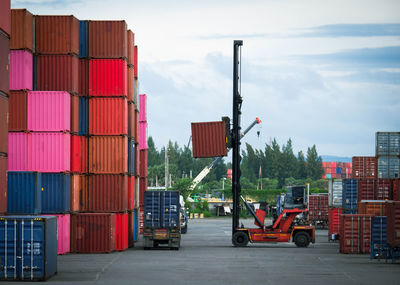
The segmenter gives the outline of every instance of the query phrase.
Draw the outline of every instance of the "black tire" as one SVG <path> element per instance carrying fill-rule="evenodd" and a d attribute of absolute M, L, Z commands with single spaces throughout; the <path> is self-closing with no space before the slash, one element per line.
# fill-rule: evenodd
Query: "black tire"
<path fill-rule="evenodd" d="M 235 247 L 243 247 L 247 246 L 248 242 L 249 242 L 249 238 L 247 232 L 243 231 L 237 231 L 232 237 L 232 242 Z"/>
<path fill-rule="evenodd" d="M 295 234 L 294 241 L 297 247 L 308 247 L 308 246 L 310 243 L 311 239 L 310 235 L 306 232 L 304 231 L 302 231 Z"/>
<path fill-rule="evenodd" d="M 187 232 L 188 227 L 186 223 L 185 227 L 181 228 L 181 234 L 186 234 Z"/>

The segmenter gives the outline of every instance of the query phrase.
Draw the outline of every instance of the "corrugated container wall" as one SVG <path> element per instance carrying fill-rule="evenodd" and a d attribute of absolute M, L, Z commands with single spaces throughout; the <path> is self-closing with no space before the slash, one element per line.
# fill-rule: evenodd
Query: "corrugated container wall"
<path fill-rule="evenodd" d="M 70 173 L 42 173 L 42 185 L 41 189 L 42 205 L 42 213 L 49 214 L 55 214 L 68 213 L 70 210 Z"/>
<path fill-rule="evenodd" d="M 372 218 L 371 225 L 371 242 L 381 245 L 386 245 L 387 239 L 387 217 L 385 216 L 377 216 Z"/>
<path fill-rule="evenodd" d="M 81 135 L 86 135 L 88 134 L 89 122 L 89 102 L 88 98 L 83 97 L 79 97 L 79 129 L 78 134 Z"/>
<path fill-rule="evenodd" d="M 400 156 L 400 132 L 377 132 L 376 135 L 376 156 Z"/>
<path fill-rule="evenodd" d="M 400 201 L 400 179 L 393 179 L 393 186 L 392 184 L 393 190 L 393 200 L 398 201 Z"/>
<path fill-rule="evenodd" d="M 10 0 L 2 0 L 0 4 L 0 29 L 9 36 L 11 32 L 10 21 Z"/>
<path fill-rule="evenodd" d="M 79 21 L 73 16 L 35 16 L 35 33 L 36 53 L 41 54 L 72 54 L 79 55 Z"/>
<path fill-rule="evenodd" d="M 134 43 L 135 45 L 134 33 L 130 30 L 128 30 L 127 33 L 127 38 L 128 56 L 128 64 L 133 67 L 134 65 Z"/>
<path fill-rule="evenodd" d="M 364 214 L 374 216 L 385 216 L 386 214 L 386 209 L 388 204 L 387 201 L 377 200 L 365 200 L 358 203 L 358 214 Z"/>
<path fill-rule="evenodd" d="M 88 96 L 89 92 L 89 60 L 85 59 L 79 59 L 79 89 L 79 95 L 82 96 Z"/>
<path fill-rule="evenodd" d="M 7 136 L 8 128 L 8 104 L 9 106 L 8 98 L 3 96 L 4 95 L 0 94 L 0 153 L 8 153 L 8 140 Z"/>
<path fill-rule="evenodd" d="M 94 136 L 89 138 L 89 172 L 99 174 L 114 174 L 127 173 L 128 169 L 128 157 L 127 153 L 128 149 L 128 141 L 127 137 L 119 136 Z"/>
<path fill-rule="evenodd" d="M 9 39 L 2 33 L 0 33 L 0 92 L 5 94 L 6 96 L 9 92 Z"/>
<path fill-rule="evenodd" d="M 79 58 L 87 58 L 88 56 L 88 41 L 89 25 L 88 21 L 79 21 Z"/>
<path fill-rule="evenodd" d="M 113 96 L 127 96 L 127 64 L 125 60 L 115 59 L 94 59 L 89 61 L 89 96 L 106 96 L 108 97 Z"/>
<path fill-rule="evenodd" d="M 381 178 L 387 178 L 396 179 L 400 178 L 400 158 L 395 156 L 381 156 L 377 158 L 377 162 L 378 166 L 377 169 L 378 177 Z"/>
<path fill-rule="evenodd" d="M 143 94 L 139 95 L 139 101 L 140 109 L 139 118 L 139 122 L 146 122 L 147 120 L 147 96 L 146 94 Z"/>
<path fill-rule="evenodd" d="M 127 58 L 127 26 L 125 21 L 89 21 L 89 58 Z"/>
<path fill-rule="evenodd" d="M 357 212 L 358 187 L 358 180 L 354 179 L 348 179 L 344 181 L 343 186 L 343 203 L 342 207 L 345 214 L 356 214 Z"/>
<path fill-rule="evenodd" d="M 127 194 L 128 210 L 134 210 L 135 204 L 135 177 L 133 176 L 128 176 L 128 181 Z"/>
<path fill-rule="evenodd" d="M 148 149 L 148 123 L 146 122 L 139 122 L 139 149 L 141 150 Z M 140 112 L 139 115 L 140 117 Z"/>
<path fill-rule="evenodd" d="M 341 179 L 331 179 L 333 180 L 329 180 L 329 185 L 328 183 L 329 189 L 329 206 L 334 207 L 342 207 L 343 199 L 342 200 L 343 188 L 343 180 Z"/>
<path fill-rule="evenodd" d="M 88 138 L 84 136 L 80 136 L 72 135 L 71 138 L 71 172 L 81 173 L 85 173 L 88 172 Z"/>
<path fill-rule="evenodd" d="M 136 116 L 135 107 L 133 103 L 129 103 L 128 106 L 128 136 L 134 139 L 135 140 L 137 140 L 136 136 L 135 138 L 136 129 L 137 125 L 136 124 L 135 114 Z"/>
<path fill-rule="evenodd" d="M 79 93 L 79 60 L 77 56 L 73 55 L 40 55 L 35 57 L 36 61 L 36 90 L 53 91 L 66 91 L 72 93 Z"/>
<path fill-rule="evenodd" d="M 137 80 L 138 76 L 138 47 L 136 44 L 134 47 L 134 76 Z"/>
<path fill-rule="evenodd" d="M 34 41 L 34 20 L 33 16 L 30 12 L 25 9 L 11 9 L 11 30 L 10 45 L 10 49 L 15 50 L 26 49 L 32 52 L 35 52 Z"/>
<path fill-rule="evenodd" d="M 353 215 L 341 215 L 341 221 L 340 244 L 340 252 L 343 253 L 350 254 L 369 253 L 370 247 L 371 220 L 373 217 L 366 215 L 351 214 Z"/>
<path fill-rule="evenodd" d="M 376 161 L 376 157 L 352 157 L 352 174 L 353 178 L 361 178 L 372 179 L 376 178 L 376 168 L 377 166 Z"/>
<path fill-rule="evenodd" d="M 90 212 L 123 212 L 127 210 L 127 195 L 128 179 L 126 175 L 89 175 L 89 186 L 87 196 L 85 209 Z"/>
<path fill-rule="evenodd" d="M 192 135 L 193 157 L 197 158 L 204 157 L 210 157 L 225 156 L 227 155 L 226 142 L 226 129 L 224 121 L 217 122 L 191 123 Z"/>
<path fill-rule="evenodd" d="M 134 69 L 130 66 L 128 66 L 127 71 L 128 80 L 127 78 L 128 86 L 128 92 L 127 90 L 128 96 L 128 101 L 130 102 L 134 102 L 135 94 L 135 89 L 134 82 L 135 84 L 134 73 Z"/>
<path fill-rule="evenodd" d="M 9 132 L 27 131 L 27 91 L 10 91 L 9 98 L 9 108 L 8 127 Z"/>
<path fill-rule="evenodd" d="M 69 133 L 30 133 L 28 136 L 28 171 L 53 172 L 63 172 L 70 171 L 70 143 L 71 141 Z"/>
<path fill-rule="evenodd" d="M 339 235 L 340 231 L 340 225 L 341 221 L 340 216 L 342 213 L 342 209 L 340 208 L 329 208 L 328 211 L 328 235 L 330 240 L 334 240 L 336 239 L 336 235 Z"/>
<path fill-rule="evenodd" d="M 28 171 L 28 147 L 27 143 L 28 137 L 27 139 L 28 133 L 8 133 L 8 146 L 9 144 L 8 153 L 8 171 Z"/>
<path fill-rule="evenodd" d="M 128 104 L 126 98 L 89 98 L 89 134 L 94 135 L 128 135 Z"/>
<path fill-rule="evenodd" d="M 42 193 L 41 189 L 42 181 L 42 177 L 41 173 L 35 172 L 10 172 L 9 170 L 8 174 L 7 189 L 8 187 L 7 198 L 7 213 L 12 214 L 40 214 L 42 210 L 42 199 L 41 197 Z"/>
<path fill-rule="evenodd" d="M 7 211 L 7 162 L 7 157 L 3 156 L 0 155 L 0 214 L 5 214 Z"/>
<path fill-rule="evenodd" d="M 57 254 L 60 255 L 65 254 L 70 252 L 70 214 L 64 214 L 60 215 L 50 215 L 57 217 Z M 43 215 L 46 216 L 50 216 L 48 215 Z"/>
<path fill-rule="evenodd" d="M 80 104 L 79 103 L 79 99 L 80 97 L 74 94 L 73 93 L 70 97 L 70 103 L 71 107 L 70 112 L 70 132 L 74 134 L 78 134 L 79 130 L 79 118 L 80 112 L 79 108 Z"/>
<path fill-rule="evenodd" d="M 134 140 L 130 139 L 128 139 L 128 174 L 130 175 L 134 175 L 135 171 L 135 144 Z"/>
<path fill-rule="evenodd" d="M 148 150 L 146 149 L 142 150 L 140 150 L 140 169 L 139 173 L 141 177 L 147 177 L 148 175 Z"/>
<path fill-rule="evenodd" d="M 10 66 L 9 70 L 10 82 L 9 88 L 12 90 L 33 90 L 33 57 L 31 52 L 23 50 L 10 50 Z"/>
<path fill-rule="evenodd" d="M 116 242 L 115 249 L 118 251 L 122 251 L 127 249 L 128 247 L 128 214 L 126 213 L 121 213 L 116 215 Z"/>
<path fill-rule="evenodd" d="M 71 216 L 71 252 L 82 253 L 105 253 L 115 251 L 116 214 L 98 213 L 87 214 L 75 214 Z"/>
<path fill-rule="evenodd" d="M 128 212 L 128 247 L 133 247 L 135 242 L 134 238 L 135 228 L 135 217 L 134 212 Z"/>
<path fill-rule="evenodd" d="M 28 94 L 28 130 L 38 132 L 50 132 L 71 131 L 71 96 L 68 92 L 58 91 L 30 91 Z"/>
<path fill-rule="evenodd" d="M 0 239 L 0 246 L 2 250 L 0 254 L 0 280 L 18 280 L 31 281 L 46 280 L 53 275 L 57 273 L 57 238 L 57 222 L 56 217 L 34 216 L 9 216 L 0 218 L 0 236 L 7 236 L 7 243 L 5 239 Z"/>
<path fill-rule="evenodd" d="M 73 212 L 82 212 L 86 210 L 84 206 L 86 203 L 87 205 L 86 200 L 88 188 L 88 177 L 87 175 L 77 174 L 71 174 L 71 180 L 70 201 L 70 211 Z"/>
<path fill-rule="evenodd" d="M 387 243 L 393 247 L 400 247 L 400 202 L 388 202 L 386 215 L 387 217 Z"/>

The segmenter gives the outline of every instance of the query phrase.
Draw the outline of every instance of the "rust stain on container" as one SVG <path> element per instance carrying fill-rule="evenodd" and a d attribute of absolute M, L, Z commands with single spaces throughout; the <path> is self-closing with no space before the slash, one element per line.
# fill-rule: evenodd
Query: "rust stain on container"
<path fill-rule="evenodd" d="M 115 251 L 116 214 L 102 213 L 88 213 L 84 214 L 80 213 L 71 215 L 71 252 L 82 253 L 105 253 Z"/>
<path fill-rule="evenodd" d="M 127 38 L 128 56 L 128 64 L 132 66 L 134 65 L 134 42 L 135 44 L 134 37 L 134 33 L 130 30 L 128 30 L 127 33 Z"/>
<path fill-rule="evenodd" d="M 215 122 L 191 123 L 192 135 L 193 157 L 197 158 L 204 157 L 212 157 L 225 156 L 227 155 L 225 125 L 224 121 L 219 121 Z"/>
<path fill-rule="evenodd" d="M 116 174 L 127 173 L 128 169 L 128 138 L 123 136 L 93 136 L 89 138 L 89 172 L 97 174 Z"/>
<path fill-rule="evenodd" d="M 127 26 L 125 21 L 89 21 L 89 58 L 127 58 Z"/>
<path fill-rule="evenodd" d="M 79 21 L 73 16 L 35 16 L 35 32 L 36 52 L 40 54 L 79 54 Z"/>
<path fill-rule="evenodd" d="M 73 212 L 82 212 L 87 210 L 84 206 L 86 204 L 86 200 L 88 188 L 88 177 L 87 175 L 79 174 L 71 174 L 70 193 L 70 211 Z"/>
<path fill-rule="evenodd" d="M 400 247 L 400 202 L 396 201 L 392 201 L 394 202 L 388 202 L 386 215 L 387 217 L 387 243 L 393 247 Z"/>
<path fill-rule="evenodd" d="M 77 56 L 71 55 L 40 55 L 36 57 L 36 77 L 37 83 L 36 90 L 51 91 L 66 91 L 72 93 L 78 93 L 79 89 L 79 60 Z"/>
<path fill-rule="evenodd" d="M 35 51 L 34 46 L 33 36 L 34 30 L 33 26 L 34 20 L 33 16 L 30 12 L 25 9 L 11 9 L 11 30 L 10 45 L 10 49 L 27 49 L 33 52 Z"/>
<path fill-rule="evenodd" d="M 6 94 L 6 96 L 9 92 L 9 57 L 10 59 L 9 52 L 10 54 L 9 47 L 9 40 L 4 33 L 0 33 L 0 92 Z"/>
<path fill-rule="evenodd" d="M 89 212 L 123 212 L 127 210 L 127 195 L 128 179 L 127 175 L 89 175 L 89 184 L 87 196 L 85 209 Z"/>
<path fill-rule="evenodd" d="M 136 141 L 136 117 L 135 119 L 136 114 L 135 107 L 133 103 L 129 103 L 128 106 L 128 136 L 132 138 Z"/>
<path fill-rule="evenodd" d="M 0 154 L 0 214 L 5 214 L 7 211 L 7 157 L 4 156 Z"/>
<path fill-rule="evenodd" d="M 9 106 L 8 98 L 3 96 L 0 93 L 0 153 L 8 153 L 8 104 Z"/>
<path fill-rule="evenodd" d="M 71 129 L 71 133 L 78 133 L 79 131 L 79 97 L 74 95 L 72 96 L 71 97 L 71 125 L 70 123 Z"/>
<path fill-rule="evenodd" d="M 89 60 L 85 59 L 79 59 L 79 95 L 82 96 L 88 96 L 89 90 Z"/>

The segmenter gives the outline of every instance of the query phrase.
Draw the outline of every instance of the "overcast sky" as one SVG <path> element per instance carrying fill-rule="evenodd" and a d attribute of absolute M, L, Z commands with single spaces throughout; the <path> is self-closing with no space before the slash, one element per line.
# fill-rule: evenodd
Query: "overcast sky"
<path fill-rule="evenodd" d="M 139 70 L 140 92 L 148 95 L 148 113 L 149 133 L 154 139 L 158 149 L 170 140 L 176 141 L 182 146 L 187 143 L 191 134 L 190 122 L 215 121 L 226 115 L 232 117 L 232 74 L 233 40 L 238 39 L 243 40 L 242 59 L 242 127 L 246 128 L 257 116 L 263 120 L 261 128 L 256 128 L 242 140 L 259 149 L 275 137 L 281 145 L 292 138 L 295 153 L 315 144 L 320 155 L 354 156 L 375 155 L 375 131 L 400 131 L 400 1 L 392 0 L 300 0 L 218 0 L 186 1 L 171 0 L 115 0 L 111 1 L 99 0 L 11 0 L 11 8 L 26 8 L 35 14 L 74 15 L 79 19 L 124 19 L 135 34 L 135 41 L 139 48 Z M 259 139 L 256 132 L 261 131 Z"/>

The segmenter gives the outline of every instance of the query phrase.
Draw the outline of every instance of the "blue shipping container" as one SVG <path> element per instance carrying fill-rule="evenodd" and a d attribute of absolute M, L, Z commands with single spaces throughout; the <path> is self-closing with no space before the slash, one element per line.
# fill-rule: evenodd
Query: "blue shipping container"
<path fill-rule="evenodd" d="M 42 183 L 41 179 L 42 177 L 41 173 L 35 172 L 8 172 L 7 189 L 7 213 L 12 214 L 40 214 L 42 209 L 41 187 Z"/>
<path fill-rule="evenodd" d="M 88 133 L 89 119 L 88 112 L 89 114 L 89 108 L 88 99 L 89 98 L 80 96 L 79 99 L 79 128 L 78 133 L 80 136 L 89 134 Z"/>
<path fill-rule="evenodd" d="M 371 225 L 371 242 L 375 243 L 376 244 L 386 245 L 387 239 L 387 217 L 385 216 L 377 216 L 372 218 Z"/>
<path fill-rule="evenodd" d="M 57 273 L 57 218 L 53 216 L 48 217 L 40 216 L 8 216 L 0 218 L 0 280 L 45 280 Z"/>
<path fill-rule="evenodd" d="M 134 210 L 134 242 L 137 242 L 138 238 L 139 228 L 139 221 L 138 223 L 139 217 L 138 219 L 138 214 L 137 210 Z"/>
<path fill-rule="evenodd" d="M 133 139 L 129 139 L 128 142 L 128 174 L 130 175 L 134 175 L 135 157 L 135 143 Z"/>
<path fill-rule="evenodd" d="M 145 204 L 144 209 L 144 226 L 148 228 L 166 228 L 166 229 L 178 227 L 180 225 L 179 214 L 180 209 L 179 198 L 179 191 L 146 191 L 144 199 Z"/>
<path fill-rule="evenodd" d="M 57 214 L 68 213 L 70 210 L 70 174 L 62 173 L 42 173 L 42 213 L 47 214 Z"/>
<path fill-rule="evenodd" d="M 348 179 L 344 181 L 343 185 L 343 189 L 342 204 L 343 212 L 347 214 L 356 214 L 357 212 L 357 201 L 358 185 L 358 181 L 355 179 Z"/>
<path fill-rule="evenodd" d="M 336 168 L 336 173 L 338 174 L 342 174 L 342 168 Z"/>
<path fill-rule="evenodd" d="M 326 178 L 329 179 L 333 178 L 332 177 L 331 174 L 326 174 Z"/>
<path fill-rule="evenodd" d="M 79 58 L 87 58 L 88 56 L 88 21 L 79 21 Z"/>

